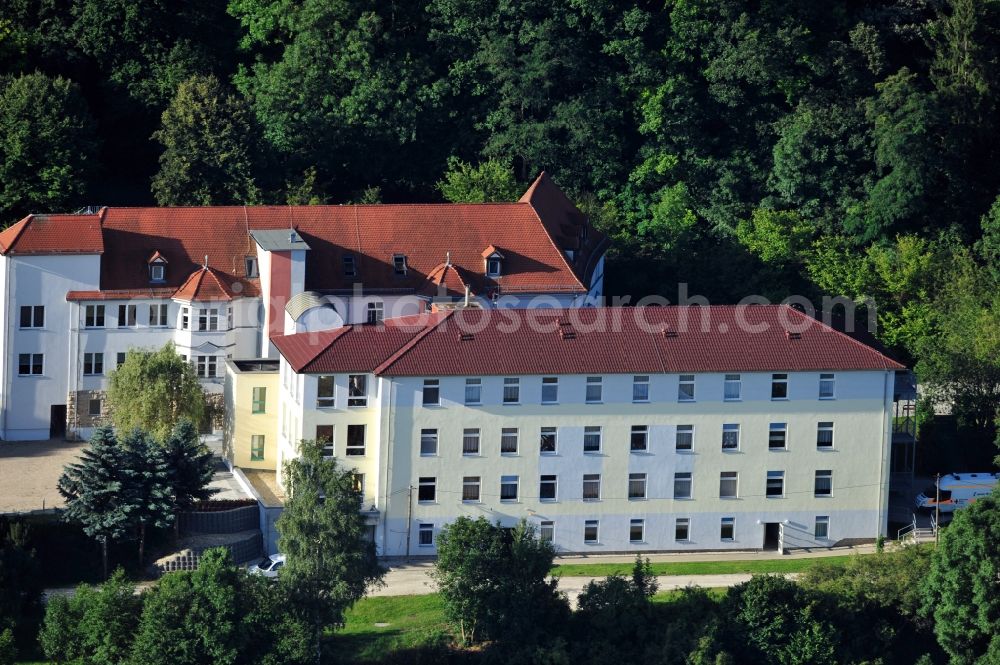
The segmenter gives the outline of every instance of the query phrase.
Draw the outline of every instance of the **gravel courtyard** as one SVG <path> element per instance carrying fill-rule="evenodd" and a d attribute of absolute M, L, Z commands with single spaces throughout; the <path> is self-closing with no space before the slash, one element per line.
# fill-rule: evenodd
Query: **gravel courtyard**
<path fill-rule="evenodd" d="M 56 488 L 58 479 L 65 465 L 76 460 L 86 442 L 71 442 L 59 440 L 12 442 L 0 441 L 0 513 L 25 512 L 63 506 L 63 501 Z"/>

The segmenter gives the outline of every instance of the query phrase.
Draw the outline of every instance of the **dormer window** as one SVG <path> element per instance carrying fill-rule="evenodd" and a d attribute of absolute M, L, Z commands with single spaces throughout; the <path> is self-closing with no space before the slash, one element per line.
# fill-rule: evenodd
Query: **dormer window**
<path fill-rule="evenodd" d="M 167 261 L 157 250 L 149 258 L 147 262 L 151 282 L 161 282 L 165 281 L 165 272 Z"/>
<path fill-rule="evenodd" d="M 498 277 L 501 273 L 501 260 L 498 258 L 488 258 L 487 261 L 487 275 L 491 277 Z"/>
<path fill-rule="evenodd" d="M 343 255 L 343 270 L 344 276 L 353 277 L 357 275 L 355 257 L 352 255 Z M 403 257 L 404 269 L 405 274 L 405 257 Z"/>
<path fill-rule="evenodd" d="M 504 256 L 495 246 L 491 245 L 482 252 L 485 263 L 485 268 L 486 276 L 494 278 L 499 277 L 502 273 L 502 267 Z"/>
<path fill-rule="evenodd" d="M 259 267 L 257 258 L 252 256 L 247 256 L 245 259 L 245 273 L 247 278 L 259 278 Z"/>
<path fill-rule="evenodd" d="M 406 256 L 402 254 L 393 254 L 393 263 L 394 271 L 396 275 L 405 275 L 407 271 L 407 263 Z"/>

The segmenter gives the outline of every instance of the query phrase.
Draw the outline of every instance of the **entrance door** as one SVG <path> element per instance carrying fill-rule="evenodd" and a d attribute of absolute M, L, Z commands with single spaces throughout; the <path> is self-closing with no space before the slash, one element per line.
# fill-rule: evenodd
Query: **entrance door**
<path fill-rule="evenodd" d="M 780 523 L 774 522 L 776 523 L 765 523 L 764 528 L 765 526 L 763 549 L 775 551 L 779 549 L 780 539 Z"/>
<path fill-rule="evenodd" d="M 51 405 L 50 410 L 50 438 L 55 439 L 61 439 L 65 438 L 66 432 L 67 405 Z"/>

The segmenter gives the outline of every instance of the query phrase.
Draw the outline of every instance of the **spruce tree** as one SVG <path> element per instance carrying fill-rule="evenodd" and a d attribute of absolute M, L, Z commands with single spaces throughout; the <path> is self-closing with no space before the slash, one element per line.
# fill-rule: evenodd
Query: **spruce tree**
<path fill-rule="evenodd" d="M 163 452 L 165 457 L 174 510 L 178 512 L 191 509 L 195 502 L 210 499 L 218 490 L 208 487 L 214 472 L 214 462 L 212 453 L 201 441 L 196 428 L 190 420 L 184 419 L 177 424 L 163 445 Z M 175 516 L 175 529 L 179 526 Z"/>
<path fill-rule="evenodd" d="M 169 526 L 174 518 L 174 508 L 168 463 L 163 449 L 145 432 L 139 429 L 134 429 L 125 437 L 126 463 L 129 480 L 125 495 L 132 507 L 131 512 L 132 522 L 138 531 L 140 566 L 144 561 L 147 526 L 162 528 Z"/>

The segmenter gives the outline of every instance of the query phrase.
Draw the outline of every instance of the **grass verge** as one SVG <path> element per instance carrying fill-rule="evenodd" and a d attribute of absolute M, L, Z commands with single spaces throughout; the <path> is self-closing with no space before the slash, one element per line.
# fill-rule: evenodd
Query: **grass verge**
<path fill-rule="evenodd" d="M 657 562 L 651 564 L 652 572 L 657 576 L 784 573 L 798 573 L 821 564 L 844 565 L 853 555 L 795 559 L 771 559 L 736 561 Z M 614 574 L 627 575 L 631 573 L 633 563 L 596 563 L 594 564 L 567 564 L 555 566 L 552 570 L 553 575 L 567 577 L 583 576 L 592 577 L 602 577 Z"/>
<path fill-rule="evenodd" d="M 452 637 L 444 617 L 443 606 L 439 594 L 429 594 L 416 596 L 370 597 L 362 599 L 347 614 L 344 628 L 336 632 L 333 642 L 342 662 L 378 662 L 384 660 L 387 654 L 442 648 L 451 643 Z"/>

